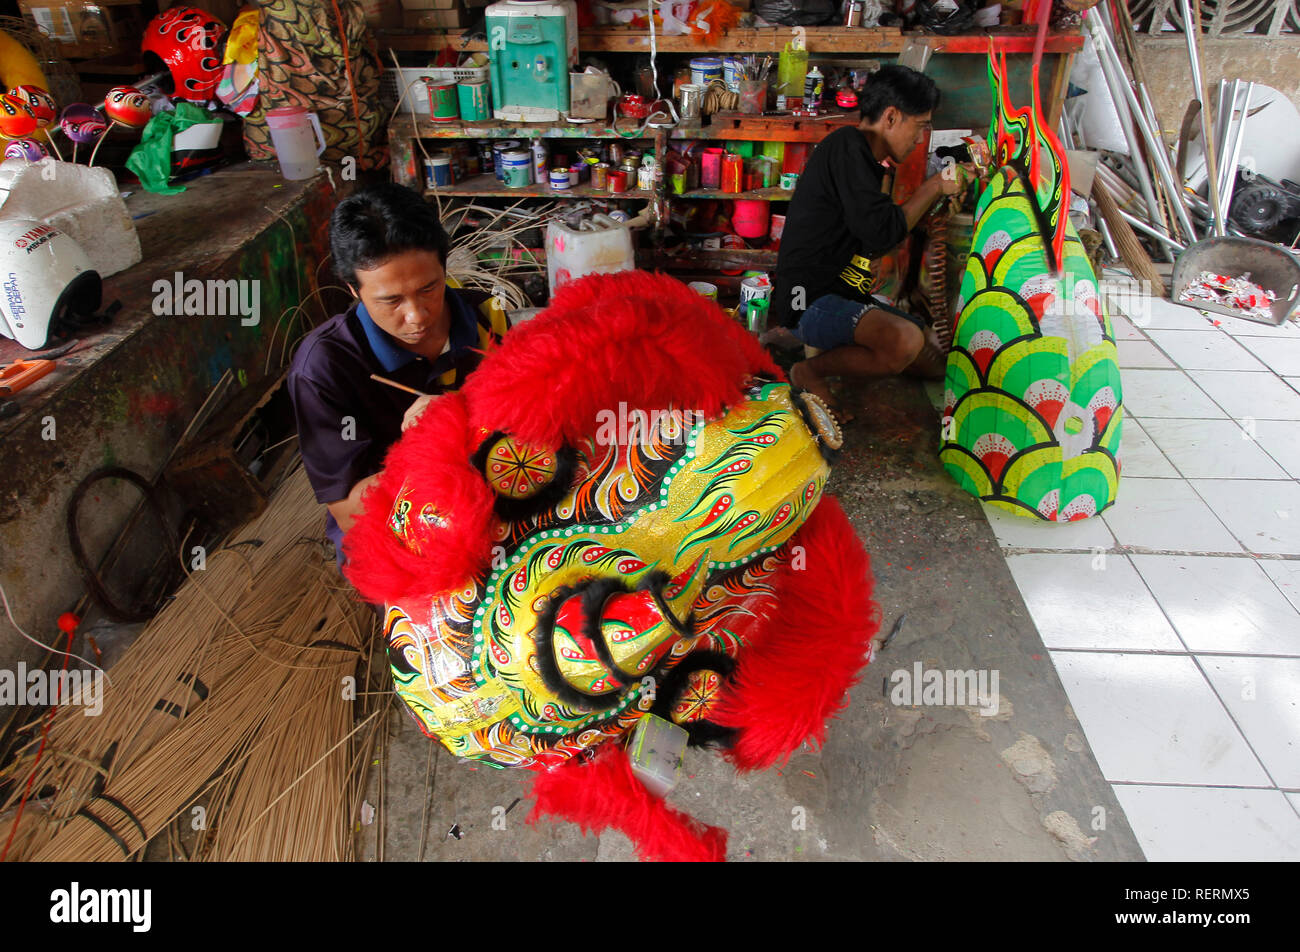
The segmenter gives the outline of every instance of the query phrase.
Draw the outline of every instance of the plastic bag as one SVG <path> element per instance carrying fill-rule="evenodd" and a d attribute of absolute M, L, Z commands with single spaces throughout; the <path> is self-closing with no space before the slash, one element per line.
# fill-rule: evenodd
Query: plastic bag
<path fill-rule="evenodd" d="M 150 192 L 168 195 L 177 194 L 186 190 L 184 186 L 170 186 L 173 136 L 193 125 L 209 123 L 215 121 L 206 111 L 191 103 L 181 101 L 176 103 L 176 110 L 159 113 L 150 119 L 143 132 L 141 142 L 132 151 L 125 164 L 139 179 L 143 187 Z"/>
<path fill-rule="evenodd" d="M 755 0 L 753 9 L 758 16 L 771 23 L 786 26 L 813 26 L 833 24 L 839 19 L 835 0 Z"/>

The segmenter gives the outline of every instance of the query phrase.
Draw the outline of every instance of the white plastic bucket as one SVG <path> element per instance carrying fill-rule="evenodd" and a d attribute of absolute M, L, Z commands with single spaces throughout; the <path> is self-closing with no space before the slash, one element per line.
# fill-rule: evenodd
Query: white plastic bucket
<path fill-rule="evenodd" d="M 301 108 L 285 107 L 269 110 L 266 114 L 266 119 L 283 177 L 290 181 L 306 179 L 312 176 L 319 166 L 318 157 L 327 147 L 317 115 Z"/>

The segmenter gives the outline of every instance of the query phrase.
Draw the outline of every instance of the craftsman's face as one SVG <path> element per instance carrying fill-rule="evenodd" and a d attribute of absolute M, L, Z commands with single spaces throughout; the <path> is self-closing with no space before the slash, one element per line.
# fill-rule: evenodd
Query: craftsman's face
<path fill-rule="evenodd" d="M 906 115 L 893 106 L 887 108 L 883 117 L 882 134 L 887 144 L 891 158 L 897 163 L 903 162 L 910 153 L 924 141 L 932 126 L 932 114 L 928 112 L 916 115 Z"/>
<path fill-rule="evenodd" d="M 375 324 L 394 337 L 407 349 L 418 349 L 445 333 L 444 309 L 446 276 L 444 267 L 436 251 L 408 250 L 391 256 L 372 269 L 356 271 L 357 285 L 353 290 L 362 301 Z"/>

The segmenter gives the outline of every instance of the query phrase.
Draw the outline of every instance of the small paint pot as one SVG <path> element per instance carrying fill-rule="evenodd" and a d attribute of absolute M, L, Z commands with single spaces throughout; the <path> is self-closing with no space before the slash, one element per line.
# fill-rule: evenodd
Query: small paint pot
<path fill-rule="evenodd" d="M 788 172 L 783 172 L 780 177 L 780 188 L 788 191 L 792 191 L 796 188 L 798 176 L 796 173 Z"/>
<path fill-rule="evenodd" d="M 622 169 L 611 169 L 608 174 L 607 179 L 608 191 L 612 194 L 617 194 L 626 192 L 628 184 L 628 174 L 626 170 Z"/>
<path fill-rule="evenodd" d="M 428 88 L 430 103 L 430 118 L 436 122 L 453 122 L 459 120 L 459 114 L 456 83 L 429 83 Z"/>
<path fill-rule="evenodd" d="M 466 121 L 481 121 L 489 118 L 489 85 L 485 82 L 462 82 L 457 84 L 457 95 L 460 117 Z"/>
<path fill-rule="evenodd" d="M 502 157 L 506 152 L 518 150 L 522 144 L 519 140 L 509 140 L 496 143 L 491 146 L 493 153 L 493 166 L 495 175 L 498 180 L 504 182 L 504 167 Z"/>
<path fill-rule="evenodd" d="M 450 156 L 443 154 L 435 154 L 424 161 L 426 177 L 426 187 L 433 188 L 444 186 L 448 186 L 452 184 Z"/>
<path fill-rule="evenodd" d="M 569 170 L 561 168 L 549 171 L 549 184 L 551 189 L 556 190 L 568 190 L 571 186 Z"/>
<path fill-rule="evenodd" d="M 533 170 L 532 155 L 530 151 L 518 150 L 511 150 L 502 154 L 503 182 L 507 188 L 525 188 L 533 183 Z"/>
<path fill-rule="evenodd" d="M 744 160 L 740 155 L 728 154 L 722 158 L 721 190 L 725 193 L 735 194 L 742 191 L 742 186 L 744 170 Z"/>
<path fill-rule="evenodd" d="M 710 282 L 694 281 L 688 284 L 689 288 L 704 297 L 716 302 L 718 297 L 718 287 Z"/>
<path fill-rule="evenodd" d="M 603 190 L 607 188 L 609 168 L 608 164 L 601 162 L 593 166 L 591 170 L 591 181 L 590 183 L 593 188 Z"/>

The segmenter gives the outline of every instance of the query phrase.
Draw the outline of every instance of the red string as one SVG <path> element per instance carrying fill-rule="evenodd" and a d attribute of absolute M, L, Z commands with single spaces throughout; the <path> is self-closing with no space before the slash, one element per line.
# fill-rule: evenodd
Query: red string
<path fill-rule="evenodd" d="M 360 163 L 367 146 L 362 124 L 356 87 L 350 63 L 350 51 L 345 27 L 337 0 L 331 0 L 339 32 L 343 53 L 345 71 L 348 79 L 350 92 L 354 110 L 354 116 L 357 124 L 358 142 L 358 163 Z"/>

